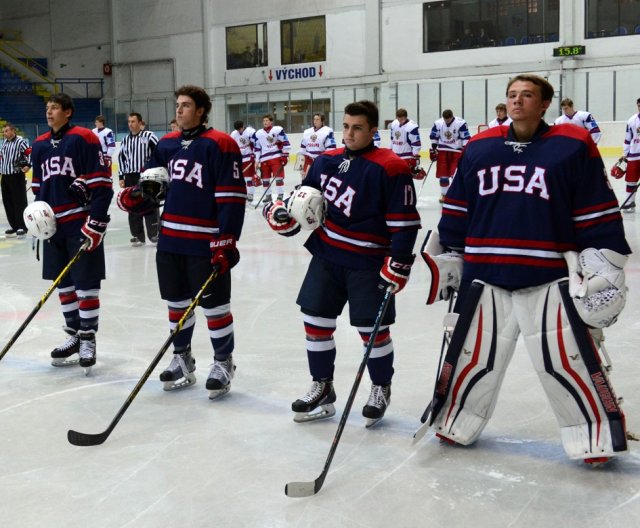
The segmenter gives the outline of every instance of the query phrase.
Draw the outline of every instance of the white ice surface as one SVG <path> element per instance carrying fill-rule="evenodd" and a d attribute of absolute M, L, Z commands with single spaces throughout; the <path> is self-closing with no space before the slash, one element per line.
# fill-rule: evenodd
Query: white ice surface
<path fill-rule="evenodd" d="M 312 481 L 320 474 L 361 357 L 360 338 L 341 316 L 336 334 L 338 353 L 336 368 L 337 415 L 333 419 L 309 424 L 294 424 L 289 404 L 309 386 L 302 322 L 295 299 L 309 256 L 302 246 L 303 236 L 287 239 L 270 232 L 258 210 L 247 209 L 239 265 L 233 270 L 233 306 L 237 370 L 231 393 L 220 401 L 209 401 L 204 385 L 212 355 L 203 314 L 199 311 L 192 348 L 197 360 L 197 385 L 180 392 L 165 393 L 157 375 L 171 358 L 165 356 L 104 446 L 80 448 L 66 442 L 68 428 L 96 434 L 106 428 L 167 337 L 167 307 L 158 294 L 153 245 L 132 249 L 126 217 L 113 203 L 106 244 L 108 279 L 103 282 L 97 364 L 88 378 L 79 367 L 56 369 L 49 365 L 49 351 L 64 340 L 58 297 L 54 294 L 0 363 L 0 527 L 82 528 L 237 527 L 492 527 L 630 528 L 640 526 L 640 446 L 633 442 L 631 454 L 595 471 L 565 457 L 554 418 L 520 341 L 506 378 L 494 417 L 475 446 L 456 449 L 440 444 L 430 432 L 417 447 L 411 441 L 433 386 L 440 349 L 444 302 L 427 308 L 424 265 L 418 258 L 408 288 L 398 296 L 398 323 L 392 327 L 396 356 L 392 403 L 383 422 L 367 431 L 360 411 L 370 388 L 365 376 L 323 489 L 314 498 L 290 499 L 283 494 L 287 481 Z M 606 332 L 608 350 L 614 362 L 613 383 L 624 404 L 629 429 L 638 431 L 640 362 L 638 358 L 640 292 L 638 215 L 624 216 L 628 238 L 635 252 L 627 267 L 629 302 L 618 323 Z M 4 346 L 47 289 L 29 240 L 0 239 L 0 347 Z M 437 179 L 429 176 L 419 202 L 424 230 L 434 228 L 439 214 Z M 0 213 L 0 233 L 8 227 L 3 209 Z M 298 181 L 289 167 L 287 188 Z M 623 183 L 614 181 L 617 196 L 623 196 Z"/>

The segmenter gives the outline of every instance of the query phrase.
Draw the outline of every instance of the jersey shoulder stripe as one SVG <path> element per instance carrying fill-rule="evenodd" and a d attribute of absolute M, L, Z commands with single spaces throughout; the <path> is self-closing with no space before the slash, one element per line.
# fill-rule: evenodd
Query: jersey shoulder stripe
<path fill-rule="evenodd" d="M 599 151 L 593 140 L 589 141 L 588 138 L 591 138 L 591 134 L 587 129 L 566 123 L 562 124 L 551 126 L 543 135 L 543 137 L 548 138 L 556 136 L 568 137 L 583 142 L 588 146 L 590 157 L 600 157 Z"/>
<path fill-rule="evenodd" d="M 474 143 L 480 140 L 501 137 L 506 138 L 509 127 L 507 126 L 498 126 L 489 128 L 471 137 L 467 145 Z"/>
<path fill-rule="evenodd" d="M 384 149 L 378 148 L 367 152 L 362 156 L 366 159 L 383 167 L 389 176 L 393 177 L 402 174 L 409 174 L 409 169 L 407 163 L 391 150 L 389 149 Z"/>
<path fill-rule="evenodd" d="M 82 127 L 76 126 L 72 126 L 67 133 L 71 135 L 77 135 L 81 137 L 88 143 L 100 145 L 100 141 L 98 137 L 89 129 Z"/>
<path fill-rule="evenodd" d="M 202 134 L 202 137 L 212 140 L 217 143 L 221 151 L 225 152 L 240 153 L 239 148 L 237 142 L 227 134 L 213 129 L 209 129 Z"/>

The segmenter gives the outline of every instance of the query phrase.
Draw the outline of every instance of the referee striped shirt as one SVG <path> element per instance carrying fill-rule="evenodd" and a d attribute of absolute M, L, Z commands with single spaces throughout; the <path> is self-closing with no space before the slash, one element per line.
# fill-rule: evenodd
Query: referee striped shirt
<path fill-rule="evenodd" d="M 157 136 L 149 130 L 144 130 L 135 135 L 129 134 L 121 141 L 121 149 L 119 155 L 119 179 L 124 179 L 125 174 L 141 172 L 145 164 L 149 159 L 153 150 L 159 141 Z"/>
<path fill-rule="evenodd" d="M 21 172 L 20 168 L 15 167 L 17 162 L 24 157 L 25 150 L 29 147 L 28 141 L 22 137 L 16 135 L 13 139 L 9 140 L 5 139 L 0 149 L 0 174 L 13 174 Z M 26 155 L 27 160 L 30 158 Z"/>

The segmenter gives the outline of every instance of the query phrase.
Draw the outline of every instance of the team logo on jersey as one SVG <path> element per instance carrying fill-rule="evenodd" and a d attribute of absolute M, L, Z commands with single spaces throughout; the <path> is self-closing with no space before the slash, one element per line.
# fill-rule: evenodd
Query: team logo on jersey
<path fill-rule="evenodd" d="M 512 147 L 514 152 L 519 154 L 520 153 L 524 152 L 524 149 L 532 142 L 519 142 L 505 141 L 505 145 L 510 146 Z"/>
<path fill-rule="evenodd" d="M 181 142 L 182 148 L 183 150 L 187 150 L 191 144 L 193 140 L 182 140 Z"/>
<path fill-rule="evenodd" d="M 398 139 L 401 137 L 401 134 L 399 130 L 398 130 L 394 132 L 394 136 L 397 140 Z"/>
<path fill-rule="evenodd" d="M 351 160 L 349 159 L 345 159 L 340 163 L 338 172 L 339 174 L 342 173 L 347 172 L 349 169 Z"/>
<path fill-rule="evenodd" d="M 453 133 L 451 131 L 447 130 L 448 131 L 445 131 L 444 135 L 447 140 L 451 140 L 453 137 Z"/>
<path fill-rule="evenodd" d="M 248 140 L 246 138 L 242 137 L 240 138 L 240 142 L 243 146 L 247 144 L 248 142 Z"/>
<path fill-rule="evenodd" d="M 311 134 L 310 139 L 313 143 L 314 142 L 317 140 L 318 137 L 317 134 Z"/>
<path fill-rule="evenodd" d="M 52 139 L 54 138 L 50 139 L 50 144 L 51 144 L 53 148 L 57 148 L 58 144 L 60 143 L 61 139 Z"/>
<path fill-rule="evenodd" d="M 269 135 L 267 135 L 266 139 L 269 144 L 273 144 L 275 142 L 275 138 L 273 136 Z"/>

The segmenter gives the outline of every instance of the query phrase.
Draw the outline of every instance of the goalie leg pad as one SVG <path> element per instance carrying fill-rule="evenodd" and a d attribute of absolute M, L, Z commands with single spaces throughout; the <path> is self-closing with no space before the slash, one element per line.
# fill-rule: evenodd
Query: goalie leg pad
<path fill-rule="evenodd" d="M 471 444 L 477 439 L 492 415 L 503 378 L 514 351 L 519 332 L 513 315 L 511 296 L 507 291 L 474 281 L 469 289 L 444 360 L 432 401 L 431 425 L 440 438 L 450 440 L 463 445 Z"/>
<path fill-rule="evenodd" d="M 579 316 L 569 292 L 568 282 L 563 280 L 545 286 L 514 292 L 514 308 L 528 351 L 561 429 L 563 447 L 571 459 L 582 459 L 619 455 L 627 451 L 625 420 L 588 328 Z"/>

